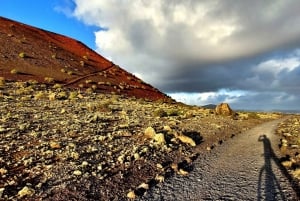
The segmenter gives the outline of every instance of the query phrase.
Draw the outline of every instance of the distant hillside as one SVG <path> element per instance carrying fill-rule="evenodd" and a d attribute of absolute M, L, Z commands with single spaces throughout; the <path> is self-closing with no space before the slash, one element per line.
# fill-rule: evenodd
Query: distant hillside
<path fill-rule="evenodd" d="M 211 104 L 206 105 L 202 106 L 203 108 L 210 109 L 215 109 L 217 105 Z"/>
<path fill-rule="evenodd" d="M 300 110 L 284 110 L 278 109 L 274 109 L 270 111 L 274 112 L 278 112 L 288 114 L 300 114 Z"/>
<path fill-rule="evenodd" d="M 42 83 L 53 84 L 60 84 L 67 87 L 73 87 L 91 90 L 97 92 L 119 94 L 129 96 L 134 96 L 140 98 L 146 98 L 152 100 L 164 99 L 168 98 L 166 95 L 113 63 L 95 52 L 80 42 L 65 36 L 54 33 L 30 26 L 1 17 L 0 18 L 0 76 L 12 80 L 35 80 Z"/>

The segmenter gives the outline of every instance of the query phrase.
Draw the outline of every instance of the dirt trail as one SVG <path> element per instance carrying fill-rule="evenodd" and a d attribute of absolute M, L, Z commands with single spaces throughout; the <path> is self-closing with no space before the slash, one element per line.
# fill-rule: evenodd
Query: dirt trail
<path fill-rule="evenodd" d="M 226 142 L 221 146 L 216 148 L 209 153 L 200 156 L 196 162 L 194 169 L 187 178 L 178 175 L 169 179 L 164 183 L 155 187 L 139 200 L 234 200 L 300 200 L 296 193 L 299 188 L 293 187 L 287 175 L 278 161 L 277 155 L 278 153 L 277 136 L 273 134 L 277 124 L 285 119 L 280 119 L 274 121 L 268 122 L 258 126 Z"/>

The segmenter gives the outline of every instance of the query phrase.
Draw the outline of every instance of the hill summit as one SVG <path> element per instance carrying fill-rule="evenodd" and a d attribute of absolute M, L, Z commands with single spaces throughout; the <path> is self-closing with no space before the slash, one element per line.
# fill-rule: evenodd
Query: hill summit
<path fill-rule="evenodd" d="M 74 39 L 58 34 L 44 30 L 1 17 L 0 18 L 0 76 L 12 81 L 19 80 L 24 81 L 31 80 L 35 80 L 41 83 L 50 84 L 59 84 L 66 87 L 88 89 L 95 92 L 118 94 L 132 97 L 143 98 L 154 100 L 169 98 L 157 89 L 144 82 L 132 74 L 124 70 L 117 65 L 100 55 L 82 43 Z"/>

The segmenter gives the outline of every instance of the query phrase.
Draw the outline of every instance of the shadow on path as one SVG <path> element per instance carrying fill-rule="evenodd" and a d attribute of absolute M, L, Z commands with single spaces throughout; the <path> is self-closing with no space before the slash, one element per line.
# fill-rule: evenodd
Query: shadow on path
<path fill-rule="evenodd" d="M 259 173 L 259 178 L 257 192 L 257 200 L 259 201 L 263 199 L 268 201 L 281 199 L 282 200 L 286 200 L 285 194 L 284 193 L 281 188 L 280 183 L 273 172 L 272 167 L 272 161 L 274 161 L 276 165 L 280 170 L 282 174 L 286 177 L 299 198 L 300 198 L 300 189 L 298 185 L 293 179 L 284 166 L 282 166 L 280 159 L 277 157 L 272 148 L 271 143 L 267 136 L 265 135 L 261 135 L 258 140 L 259 141 L 263 142 L 264 150 L 264 165 L 261 169 Z M 265 173 L 264 179 L 263 177 L 263 173 Z"/>

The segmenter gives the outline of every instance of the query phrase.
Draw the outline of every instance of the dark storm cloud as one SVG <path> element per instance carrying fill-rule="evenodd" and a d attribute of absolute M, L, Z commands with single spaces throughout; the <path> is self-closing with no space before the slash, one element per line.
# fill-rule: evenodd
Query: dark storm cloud
<path fill-rule="evenodd" d="M 300 67 L 297 68 L 289 72 L 288 71 L 284 71 L 280 73 L 280 75 L 278 79 L 278 87 L 280 87 L 282 91 L 285 91 L 291 94 L 298 95 L 300 95 Z"/>
<path fill-rule="evenodd" d="M 271 92 L 260 92 L 262 93 L 249 94 L 248 95 L 239 97 L 239 101 L 233 104 L 236 109 L 242 109 L 244 108 L 254 110 L 270 110 L 281 109 L 279 110 L 298 109 L 299 111 L 299 104 L 300 98 L 296 96 L 282 92 L 275 93 L 275 92 L 269 93 Z M 285 106 L 287 105 L 283 105 L 282 102 L 286 102 L 284 103 L 290 106 L 288 107 Z"/>

